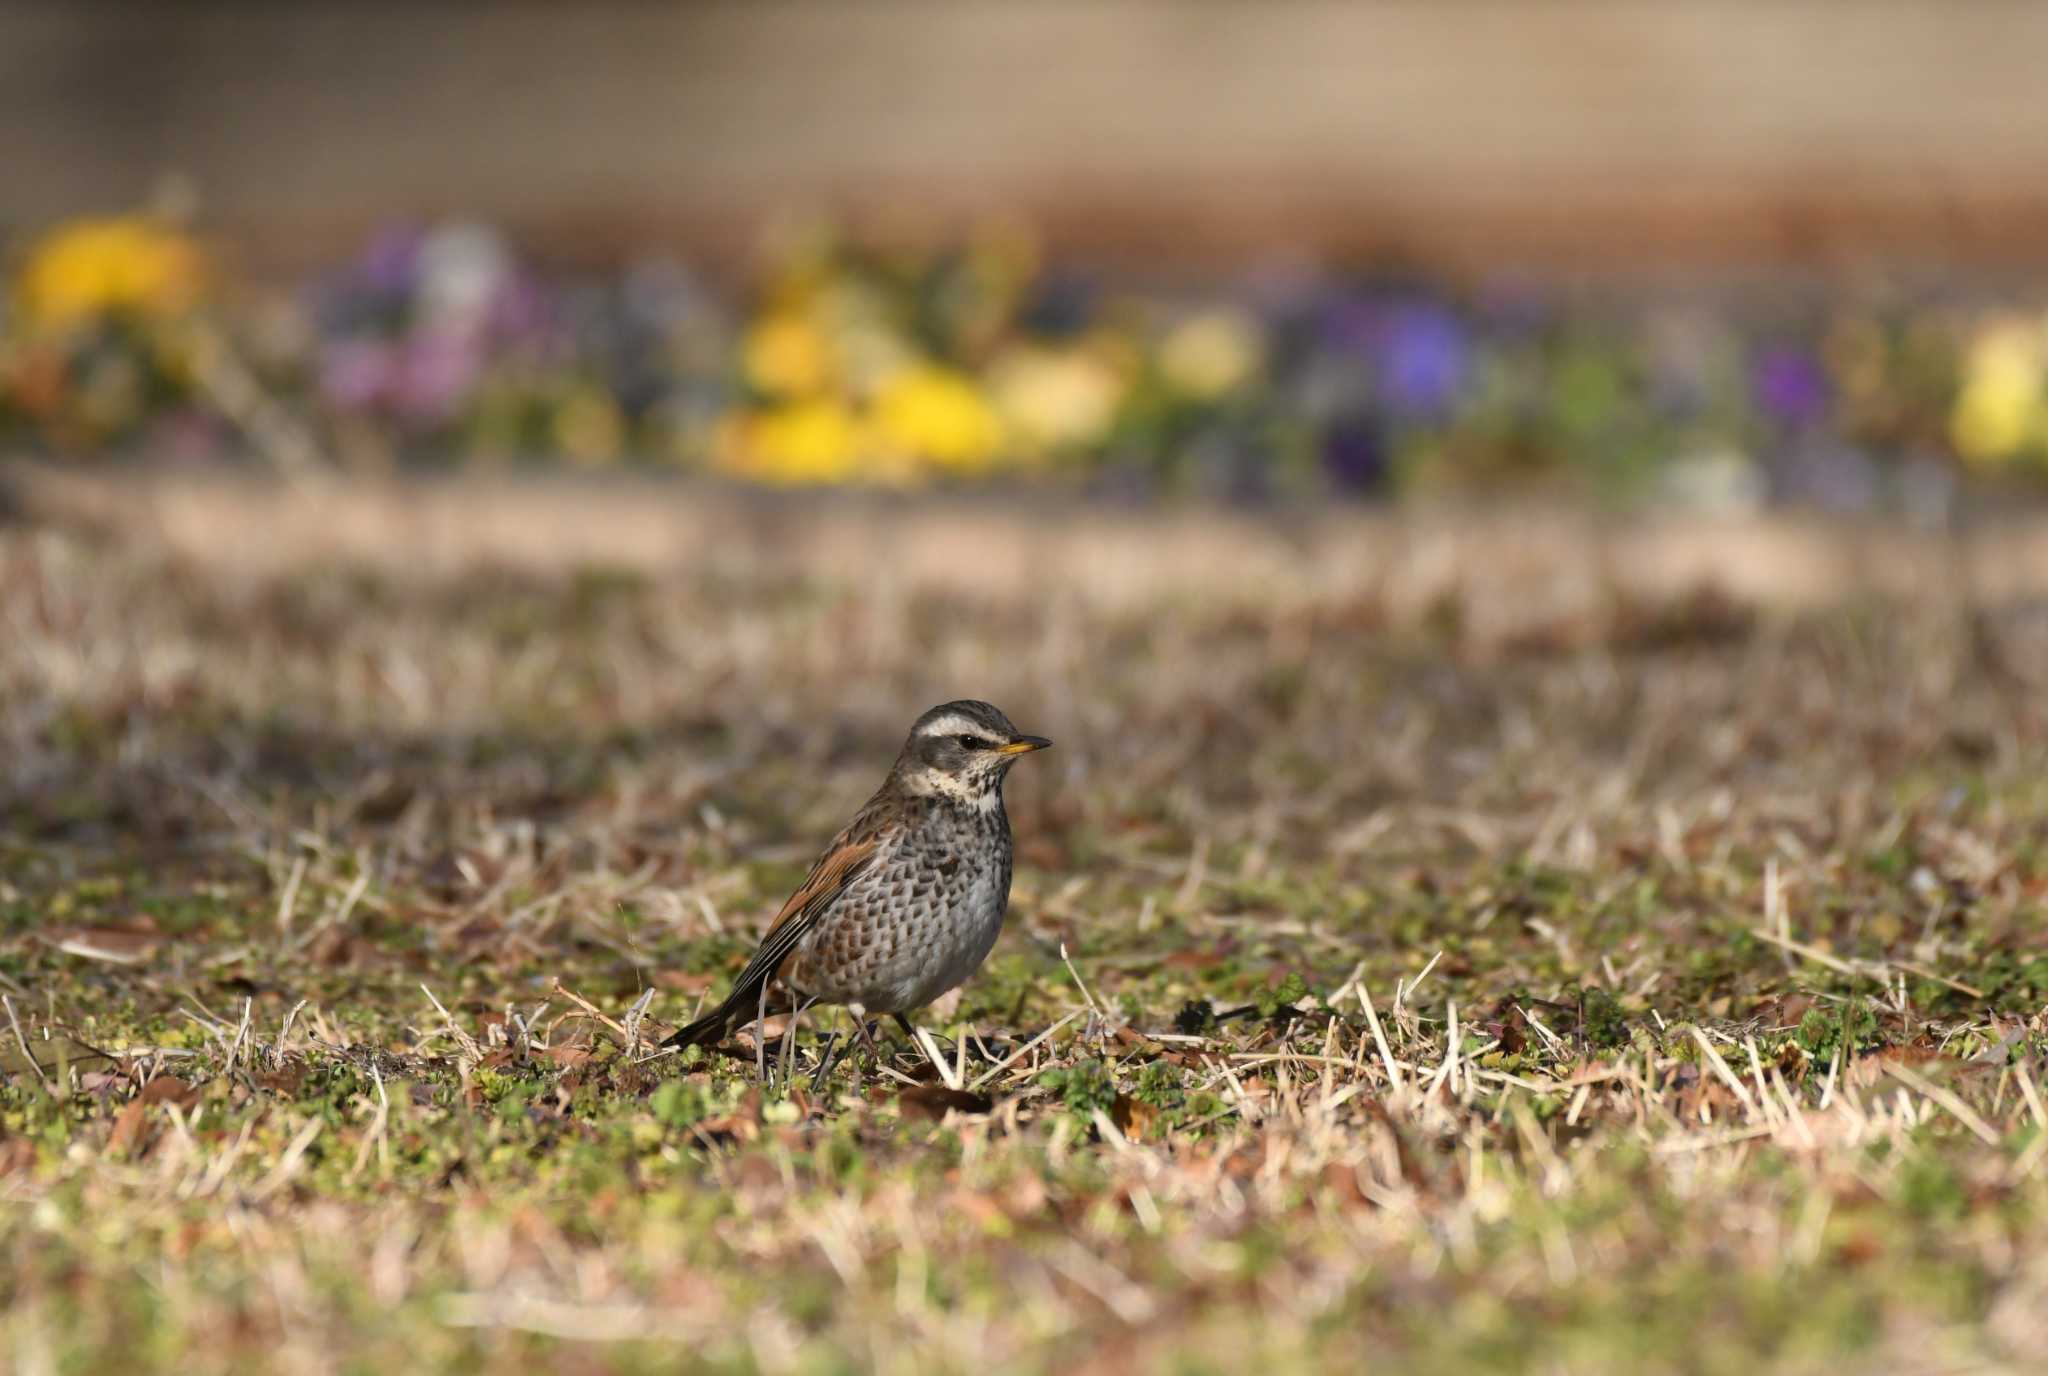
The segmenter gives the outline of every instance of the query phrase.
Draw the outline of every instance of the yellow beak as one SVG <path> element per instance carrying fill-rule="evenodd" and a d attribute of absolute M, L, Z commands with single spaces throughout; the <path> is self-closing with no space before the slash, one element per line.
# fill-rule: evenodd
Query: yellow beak
<path fill-rule="evenodd" d="M 1053 743 L 1048 739 L 1038 736 L 1024 735 L 998 748 L 997 753 L 1005 755 L 1018 755 L 1050 747 Z"/>

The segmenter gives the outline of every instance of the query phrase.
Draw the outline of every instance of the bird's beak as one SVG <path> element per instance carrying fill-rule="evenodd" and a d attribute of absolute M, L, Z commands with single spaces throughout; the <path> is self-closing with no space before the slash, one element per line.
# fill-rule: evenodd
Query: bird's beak
<path fill-rule="evenodd" d="M 1047 738 L 1031 735 L 1022 735 L 999 748 L 997 753 L 1004 755 L 1018 755 L 1050 747 L 1053 743 Z"/>

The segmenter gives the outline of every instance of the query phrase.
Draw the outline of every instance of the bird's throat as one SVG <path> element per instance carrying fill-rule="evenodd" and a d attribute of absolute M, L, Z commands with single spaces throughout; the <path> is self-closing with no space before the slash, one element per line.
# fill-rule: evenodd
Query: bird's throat
<path fill-rule="evenodd" d="M 913 796 L 945 798 L 959 805 L 986 813 L 1001 807 L 1001 776 L 965 776 L 927 767 L 906 772 L 901 781 L 904 792 Z"/>

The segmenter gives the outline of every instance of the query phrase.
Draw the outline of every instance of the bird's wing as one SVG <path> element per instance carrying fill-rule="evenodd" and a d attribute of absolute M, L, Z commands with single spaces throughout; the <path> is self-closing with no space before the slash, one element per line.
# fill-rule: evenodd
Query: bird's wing
<path fill-rule="evenodd" d="M 741 977 L 742 984 L 759 969 L 773 970 L 873 860 L 880 838 L 870 835 L 860 839 L 842 839 L 817 860 L 801 886 L 787 900 L 767 928 L 762 945 Z"/>
<path fill-rule="evenodd" d="M 670 1037 L 665 1045 L 687 1045 L 721 1036 L 735 1017 L 754 1008 L 766 983 L 776 975 L 785 958 L 874 860 L 882 839 L 869 810 L 865 810 L 815 862 L 804 881 L 780 909 L 766 931 L 762 942 L 735 982 L 729 995 L 716 1009 Z"/>

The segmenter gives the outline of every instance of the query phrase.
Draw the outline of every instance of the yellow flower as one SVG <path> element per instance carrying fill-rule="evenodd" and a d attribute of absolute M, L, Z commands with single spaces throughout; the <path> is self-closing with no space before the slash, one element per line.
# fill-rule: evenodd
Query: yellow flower
<path fill-rule="evenodd" d="M 837 355 L 842 361 L 842 387 L 857 397 L 870 397 L 917 360 L 915 346 L 894 330 L 872 321 L 862 320 L 845 325 L 836 335 Z"/>
<path fill-rule="evenodd" d="M 885 384 L 875 400 L 874 413 L 879 438 L 886 449 L 959 472 L 984 472 L 999 456 L 1005 441 L 1003 421 L 970 376 L 931 363 L 903 369 Z"/>
<path fill-rule="evenodd" d="M 131 311 L 152 319 L 175 315 L 195 305 L 202 287 L 203 263 L 197 247 L 186 236 L 142 217 L 75 220 L 48 232 L 31 251 L 21 271 L 17 290 L 24 314 L 32 324 L 46 328 L 65 328 L 111 312 Z"/>
<path fill-rule="evenodd" d="M 1002 418 L 1026 445 L 1040 449 L 1075 449 L 1098 443 L 1107 435 L 1124 396 L 1124 380 L 1106 360 L 1093 353 L 1077 349 L 1055 349 L 1033 346 L 1013 349 L 996 360 L 990 370 L 990 386 Z"/>
<path fill-rule="evenodd" d="M 1971 345 L 1963 368 L 1963 381 L 1950 421 L 1951 440 L 1962 457 L 1981 463 L 2006 460 L 2048 436 L 2048 415 L 2043 396 L 2044 366 L 2048 364 L 2041 327 L 2033 321 L 2006 319 L 1988 326 Z"/>
<path fill-rule="evenodd" d="M 768 396 L 795 398 L 813 395 L 827 388 L 834 372 L 832 347 L 821 330 L 807 316 L 793 312 L 776 312 L 756 321 L 747 331 L 742 342 L 742 366 L 749 384 Z"/>
<path fill-rule="evenodd" d="M 1159 367 L 1166 381 L 1176 390 L 1200 400 L 1214 400 L 1250 381 L 1264 365 L 1265 343 L 1257 323 L 1239 311 L 1215 310 L 1193 316 L 1176 326 L 1160 344 Z"/>
<path fill-rule="evenodd" d="M 837 399 L 821 398 L 730 418 L 722 428 L 718 450 L 721 465 L 735 475 L 778 483 L 795 484 L 843 482 L 856 477 L 863 433 L 858 417 Z"/>

